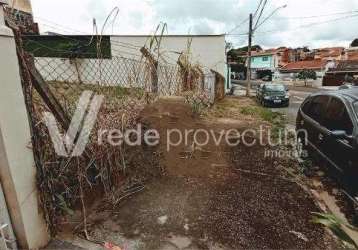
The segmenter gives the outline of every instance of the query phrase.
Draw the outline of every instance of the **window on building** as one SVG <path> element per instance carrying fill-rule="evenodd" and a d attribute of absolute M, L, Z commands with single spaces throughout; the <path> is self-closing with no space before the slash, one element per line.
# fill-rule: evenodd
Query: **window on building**
<path fill-rule="evenodd" d="M 268 61 L 268 57 L 266 56 L 262 58 L 262 61 Z"/>

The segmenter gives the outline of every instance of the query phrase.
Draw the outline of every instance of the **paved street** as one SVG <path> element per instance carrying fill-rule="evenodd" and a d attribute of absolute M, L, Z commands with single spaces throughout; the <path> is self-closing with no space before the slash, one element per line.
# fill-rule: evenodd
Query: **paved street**
<path fill-rule="evenodd" d="M 290 105 L 289 107 L 279 108 L 270 108 L 274 111 L 280 112 L 286 115 L 289 125 L 295 126 L 295 123 L 298 110 L 300 106 L 305 99 L 307 97 L 311 94 L 318 91 L 323 91 L 325 90 L 316 89 L 308 87 L 297 87 L 289 86 L 290 91 L 289 92 L 291 97 L 290 101 Z M 235 90 L 234 93 L 236 95 L 245 95 L 246 93 L 246 84 L 242 81 L 235 81 L 237 80 L 233 81 L 233 85 Z M 251 95 L 255 97 L 256 91 L 256 86 L 260 83 L 253 80 L 252 85 L 252 90 Z"/>
<path fill-rule="evenodd" d="M 291 125 L 295 125 L 297 113 L 300 106 L 307 96 L 308 96 L 313 92 L 304 91 L 290 90 L 290 94 L 291 96 L 290 101 L 290 105 L 289 107 L 281 108 L 272 108 L 273 111 L 277 111 L 283 113 L 287 116 L 288 123 Z"/>

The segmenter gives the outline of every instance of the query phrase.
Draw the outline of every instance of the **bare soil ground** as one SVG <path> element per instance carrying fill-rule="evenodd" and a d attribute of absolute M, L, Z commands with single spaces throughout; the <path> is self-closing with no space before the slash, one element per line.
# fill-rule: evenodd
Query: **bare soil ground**
<path fill-rule="evenodd" d="M 337 241 L 323 228 L 311 222 L 313 212 L 321 212 L 313 197 L 282 171 L 282 166 L 295 165 L 292 161 L 281 158 L 264 158 L 265 147 L 258 145 L 249 148 L 243 145 L 232 147 L 222 144 L 217 147 L 212 139 L 206 147 L 190 146 L 182 144 L 167 151 L 166 134 L 168 129 L 178 129 L 182 131 L 186 129 L 213 129 L 217 133 L 222 129 L 237 129 L 258 128 L 260 124 L 269 125 L 264 120 L 246 112 L 241 112 L 244 107 L 255 105 L 251 99 L 228 98 L 203 117 L 193 116 L 190 107 L 180 99 L 163 99 L 146 108 L 142 114 L 142 121 L 159 131 L 161 135 L 160 152 L 162 165 L 165 170 L 164 176 L 155 179 L 146 185 L 143 191 L 125 200 L 117 207 L 108 211 L 97 211 L 97 218 L 90 229 L 90 236 L 98 240 L 109 242 L 128 250 L 137 249 L 335 249 L 339 248 Z"/>

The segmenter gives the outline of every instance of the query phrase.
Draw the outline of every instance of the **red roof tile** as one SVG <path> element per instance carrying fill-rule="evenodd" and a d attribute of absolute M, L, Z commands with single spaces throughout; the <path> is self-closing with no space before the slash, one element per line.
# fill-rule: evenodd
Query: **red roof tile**
<path fill-rule="evenodd" d="M 344 48 L 342 47 L 334 47 L 330 48 L 321 48 L 316 50 L 315 52 L 315 56 L 318 58 L 326 58 L 335 57 L 339 57 L 344 54 Z"/>
<path fill-rule="evenodd" d="M 358 60 L 358 51 L 348 51 L 347 54 L 347 59 L 350 60 Z"/>
<path fill-rule="evenodd" d="M 301 61 L 289 63 L 282 68 L 281 70 L 295 70 L 312 69 L 320 69 L 325 67 L 326 63 L 321 60 L 311 60 L 309 61 Z"/>

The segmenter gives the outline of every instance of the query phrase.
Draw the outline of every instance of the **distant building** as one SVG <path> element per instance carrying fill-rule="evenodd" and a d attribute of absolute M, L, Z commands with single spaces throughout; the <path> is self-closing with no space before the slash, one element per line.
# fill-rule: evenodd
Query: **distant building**
<path fill-rule="evenodd" d="M 345 48 L 345 52 L 344 59 L 347 60 L 351 61 L 355 60 L 358 60 L 358 47 L 350 47 L 346 49 Z"/>
<path fill-rule="evenodd" d="M 293 49 L 292 53 L 291 54 L 290 62 L 302 61 L 307 60 L 314 60 L 314 56 L 312 52 L 307 48 L 309 47 L 299 47 L 301 48 L 297 48 Z"/>
<path fill-rule="evenodd" d="M 260 79 L 267 76 L 271 78 L 275 71 L 280 68 L 295 60 L 294 50 L 289 48 L 283 47 L 275 49 L 269 49 L 262 51 L 254 51 L 252 54 L 251 61 L 252 79 Z"/>
<path fill-rule="evenodd" d="M 322 79 L 326 72 L 330 67 L 334 67 L 336 65 L 333 63 L 329 62 L 319 59 L 315 59 L 317 60 L 302 61 L 292 62 L 281 68 L 276 71 L 275 75 L 275 79 L 277 80 L 290 81 L 297 79 L 298 74 L 302 71 L 305 70 L 311 70 L 316 72 L 317 78 L 317 79 L 314 84 L 317 85 L 321 85 L 322 83 Z"/>
<path fill-rule="evenodd" d="M 338 61 L 346 59 L 345 58 L 345 48 L 341 47 L 332 47 L 330 48 L 321 48 L 313 50 L 314 55 L 314 59 L 317 60 L 333 61 L 334 60 Z"/>
<path fill-rule="evenodd" d="M 39 34 L 39 30 L 38 25 L 34 22 L 30 0 L 9 0 L 9 5 L 5 7 L 7 8 L 5 10 L 7 15 L 6 16 L 7 21 L 15 23 L 22 31 L 23 33 L 28 34 Z"/>
<path fill-rule="evenodd" d="M 323 85 L 326 86 L 339 86 L 343 84 L 345 82 L 353 82 L 357 84 L 358 84 L 358 60 L 349 60 L 345 61 L 342 61 L 338 63 L 337 67 L 329 69 L 326 73 L 323 79 Z"/>
<path fill-rule="evenodd" d="M 271 77 L 277 65 L 276 57 L 275 56 L 275 52 L 269 51 L 264 51 L 262 52 L 256 52 L 252 54 L 251 61 L 251 73 L 252 79 L 260 79 L 266 76 L 267 76 Z"/>

